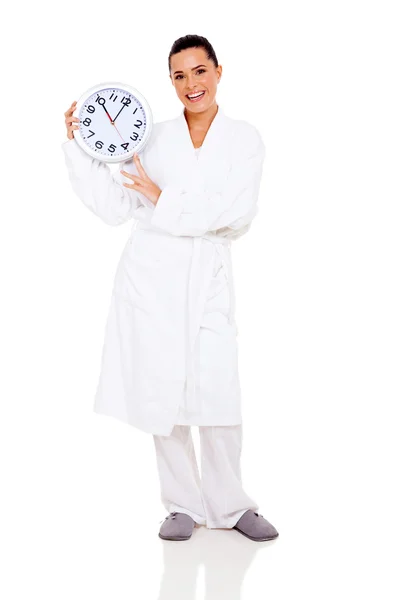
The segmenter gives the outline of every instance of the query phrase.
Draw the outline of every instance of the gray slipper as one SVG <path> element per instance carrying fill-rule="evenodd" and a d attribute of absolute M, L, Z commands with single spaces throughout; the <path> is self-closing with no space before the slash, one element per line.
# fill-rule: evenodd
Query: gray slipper
<path fill-rule="evenodd" d="M 180 541 L 189 539 L 191 536 L 196 522 L 188 515 L 184 513 L 172 512 L 164 520 L 159 533 L 159 537 L 166 540 L 171 540 Z"/>
<path fill-rule="evenodd" d="M 277 538 L 279 534 L 275 527 L 270 523 L 260 514 L 251 510 L 247 510 L 241 517 L 233 528 L 253 541 L 268 541 Z"/>

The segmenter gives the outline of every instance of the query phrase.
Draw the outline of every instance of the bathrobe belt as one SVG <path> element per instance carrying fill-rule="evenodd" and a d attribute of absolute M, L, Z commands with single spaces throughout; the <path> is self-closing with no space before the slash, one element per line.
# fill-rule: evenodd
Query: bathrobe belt
<path fill-rule="evenodd" d="M 188 333 L 186 351 L 186 390 L 184 407 L 189 413 L 201 411 L 201 406 L 196 402 L 195 367 L 195 342 L 200 329 L 208 291 L 214 271 L 214 261 L 210 262 L 205 273 L 201 266 L 201 244 L 209 242 L 213 243 L 221 258 L 222 265 L 226 276 L 229 290 L 229 322 L 233 324 L 235 311 L 233 281 L 230 252 L 227 261 L 222 246 L 231 247 L 231 240 L 208 232 L 202 236 L 190 236 L 193 247 L 189 276 L 188 289 Z M 165 235 L 173 235 L 157 229 L 147 222 L 141 221 L 136 221 L 133 228 L 152 230 Z"/>

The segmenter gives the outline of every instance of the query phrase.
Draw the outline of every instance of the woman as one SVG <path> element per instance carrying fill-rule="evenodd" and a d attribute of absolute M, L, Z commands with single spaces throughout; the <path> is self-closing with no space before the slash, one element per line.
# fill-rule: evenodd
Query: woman
<path fill-rule="evenodd" d="M 68 139 L 62 146 L 73 190 L 88 208 L 108 224 L 117 225 L 135 218 L 135 223 L 117 268 L 106 328 L 100 376 L 95 399 L 95 412 L 115 417 L 153 435 L 159 472 L 162 502 L 169 513 L 159 532 L 160 538 L 172 540 L 190 539 L 195 523 L 211 528 L 233 528 L 257 542 L 278 537 L 278 531 L 257 512 L 258 506 L 242 489 L 240 467 L 242 436 L 234 296 L 230 247 L 231 241 L 244 234 L 255 216 L 265 148 L 257 129 L 245 121 L 227 117 L 216 102 L 216 93 L 222 70 L 211 45 L 205 37 L 189 35 L 174 41 L 168 61 L 170 79 L 184 108 L 179 117 L 154 124 L 151 136 L 141 156 L 123 163 L 119 173 L 113 176 L 107 164 L 91 157 L 81 149 L 74 138 L 76 101 L 65 113 Z M 190 425 L 199 425 L 201 449 L 201 480 L 198 472 Z"/>

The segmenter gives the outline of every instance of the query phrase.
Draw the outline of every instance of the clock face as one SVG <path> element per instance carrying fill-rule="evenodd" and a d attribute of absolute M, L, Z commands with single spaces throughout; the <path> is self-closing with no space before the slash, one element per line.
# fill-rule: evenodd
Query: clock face
<path fill-rule="evenodd" d="M 97 86 L 88 91 L 81 99 L 77 105 L 79 122 L 79 129 L 75 133 L 80 135 L 76 136 L 78 142 L 90 155 L 107 162 L 124 161 L 142 148 L 150 132 L 151 126 L 151 115 L 149 107 L 144 98 L 135 90 L 127 86 L 119 87 L 111 84 L 110 86 Z"/>

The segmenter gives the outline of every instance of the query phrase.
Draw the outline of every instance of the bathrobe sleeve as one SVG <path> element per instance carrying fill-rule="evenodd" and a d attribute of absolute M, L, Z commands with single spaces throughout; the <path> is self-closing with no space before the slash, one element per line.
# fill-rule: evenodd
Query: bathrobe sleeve
<path fill-rule="evenodd" d="M 219 232 L 223 235 L 234 238 L 239 236 L 249 229 L 252 220 L 259 210 L 257 205 L 265 152 L 265 146 L 259 132 L 253 125 L 248 124 L 240 137 L 240 146 L 235 156 L 222 191 L 215 192 L 208 190 L 200 192 L 186 191 L 175 185 L 168 185 L 164 187 L 152 214 L 151 224 L 176 236 L 201 236 L 208 232 Z"/>
<path fill-rule="evenodd" d="M 122 176 L 119 172 L 121 168 L 133 174 L 139 174 L 132 160 L 120 162 L 120 169 L 113 175 L 108 164 L 93 158 L 80 147 L 74 138 L 61 144 L 68 172 L 69 179 L 73 190 L 87 208 L 109 225 L 119 225 L 131 219 L 136 208 L 142 205 L 142 194 L 123 185 Z"/>

